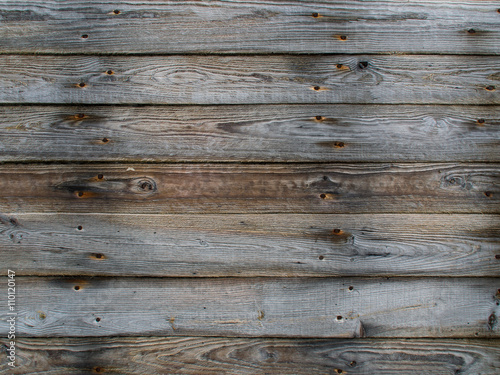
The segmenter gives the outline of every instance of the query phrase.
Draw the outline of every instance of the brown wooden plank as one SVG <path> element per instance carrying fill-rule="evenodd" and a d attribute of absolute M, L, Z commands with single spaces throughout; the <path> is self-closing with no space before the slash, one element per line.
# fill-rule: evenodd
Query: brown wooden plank
<path fill-rule="evenodd" d="M 292 56 L 288 55 L 254 56 L 27 56 L 4 55 L 0 57 L 2 72 L 0 78 L 0 103 L 77 103 L 100 104 L 257 104 L 285 103 L 428 104 L 500 104 L 499 69 L 498 58 L 494 56 L 368 55 L 350 55 Z"/>
<path fill-rule="evenodd" d="M 279 214 L 259 215 L 252 214 L 236 215 L 105 215 L 22 214 L 13 216 L 0 216 L 0 272 L 7 275 L 7 269 L 16 269 L 18 275 L 103 275 L 204 277 L 209 276 L 409 276 L 500 276 L 500 217 L 492 215 L 310 215 Z"/>
<path fill-rule="evenodd" d="M 124 164 L 117 165 L 99 164 L 0 165 L 0 213 L 46 213 L 55 212 L 78 213 L 131 213 L 154 214 L 177 213 L 371 213 L 498 213 L 500 197 L 498 164 L 270 164 L 266 165 L 238 164 L 172 164 L 168 165 Z M 100 141 L 104 148 L 114 141 L 110 139 L 107 143 Z"/>
<path fill-rule="evenodd" d="M 362 162 L 449 161 L 500 161 L 500 155 L 497 151 L 500 140 L 500 106 L 462 106 L 286 105 L 238 106 L 158 106 L 136 107 L 110 106 L 0 106 L 0 161 L 7 161 L 210 161 L 326 161 Z M 114 141 L 105 147 L 96 142 L 104 137 Z"/>
<path fill-rule="evenodd" d="M 352 2 L 327 1 L 315 2 L 292 0 L 271 3 L 267 1 L 212 1 L 208 2 L 190 1 L 177 2 L 157 1 L 132 1 L 113 3 L 100 0 L 89 0 L 84 3 L 74 0 L 64 2 L 32 0 L 13 1 L 1 0 L 0 5 L 0 36 L 2 40 L 2 52 L 43 53 L 244 53 L 332 53 L 373 53 L 388 52 L 472 54 L 498 54 L 500 50 L 500 31 L 498 17 L 498 2 L 462 0 L 458 1 L 374 1 Z"/>
<path fill-rule="evenodd" d="M 18 367 L 12 371 L 4 361 L 0 364 L 0 374 L 30 374 L 63 375 L 89 373 L 134 374 L 168 374 L 202 375 L 239 374 L 243 375 L 260 374 L 280 375 L 341 374 L 407 374 L 424 373 L 436 375 L 461 374 L 496 374 L 500 366 L 500 340 L 442 339 L 438 340 L 418 339 L 411 340 L 379 339 L 336 340 L 312 339 L 259 339 L 191 337 L 175 338 L 141 337 L 136 338 L 111 337 L 107 338 L 33 338 L 19 339 L 16 343 L 18 358 Z M 4 338 L 1 343 L 7 344 Z"/>
<path fill-rule="evenodd" d="M 500 278 L 278 278 L 208 278 L 204 279 L 182 278 L 88 278 L 16 277 L 16 308 L 17 316 L 16 331 L 19 336 L 38 337 L 77 336 L 114 336 L 118 335 L 141 336 L 219 336 L 351 338 L 356 337 L 435 337 L 446 338 L 485 337 L 500 338 L 500 327 L 498 323 Z M 4 338 L 8 330 L 7 313 L 4 309 L 0 314 L 0 331 Z"/>

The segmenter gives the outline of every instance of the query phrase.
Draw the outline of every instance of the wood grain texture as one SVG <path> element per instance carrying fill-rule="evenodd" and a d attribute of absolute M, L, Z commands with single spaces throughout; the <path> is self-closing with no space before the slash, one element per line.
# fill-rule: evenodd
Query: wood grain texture
<path fill-rule="evenodd" d="M 2 55 L 0 59 L 2 74 L 0 78 L 0 103 L 14 103 L 161 104 L 247 104 L 298 103 L 415 104 L 500 104 L 500 67 L 496 56 L 369 55 L 339 56 L 296 56 L 286 55 L 262 56 L 24 56 Z"/>
<path fill-rule="evenodd" d="M 292 215 L 288 214 L 266 215 L 245 214 L 241 215 L 92 215 L 31 214 L 11 216 L 0 216 L 0 269 L 2 274 L 7 274 L 7 269 L 15 269 L 17 275 L 40 275 L 176 276 L 185 277 L 232 276 L 410 276 L 500 276 L 500 217 L 493 215 Z"/>
<path fill-rule="evenodd" d="M 457 1 L 370 1 L 348 2 L 330 1 L 312 2 L 295 0 L 279 1 L 212 1 L 208 2 L 190 1 L 175 2 L 159 1 L 132 1 L 112 3 L 96 0 L 82 2 L 74 0 L 64 2 L 32 0 L 15 1 L 1 0 L 0 5 L 0 37 L 2 41 L 2 52 L 15 53 L 240 53 L 374 53 L 386 52 L 473 54 L 498 54 L 500 50 L 500 31 L 496 1 Z"/>
<path fill-rule="evenodd" d="M 319 105 L 286 105 L 238 106 L 148 106 L 144 107 L 100 106 L 0 106 L 0 161 L 153 161 L 157 162 L 172 161 L 208 162 L 213 161 L 242 161 L 275 162 L 298 161 L 393 162 L 500 161 L 500 155 L 497 151 L 500 140 L 500 107 L 493 106 Z M 113 141 L 105 147 L 96 142 L 105 137 Z"/>
<path fill-rule="evenodd" d="M 158 374 L 209 375 L 248 375 L 267 374 L 271 375 L 352 374 L 366 375 L 379 374 L 391 374 L 412 375 L 416 373 L 439 375 L 473 374 L 496 375 L 500 366 L 500 340 L 469 340 L 465 339 L 443 340 L 416 339 L 412 340 L 378 339 L 336 340 L 314 339 L 260 339 L 192 337 L 172 338 L 144 337 L 136 338 L 111 337 L 107 338 L 53 338 L 49 339 L 29 338 L 18 340 L 18 366 L 15 370 L 7 369 L 5 362 L 0 365 L 0 374 L 38 375 L 60 375 L 105 373 L 128 375 Z"/>
<path fill-rule="evenodd" d="M 447 338 L 485 337 L 500 338 L 500 327 L 498 323 L 500 278 L 277 278 L 209 278 L 203 279 L 181 278 L 90 278 L 16 277 L 17 332 L 19 336 L 35 337 L 132 336 L 218 336 L 351 338 L 356 337 L 434 337 Z M 5 338 L 8 327 L 7 316 L 4 309 L 0 314 L 0 331 Z"/>
<path fill-rule="evenodd" d="M 500 200 L 499 169 L 496 163 L 484 164 L 351 164 L 253 164 L 172 164 L 168 165 L 124 164 L 117 165 L 97 164 L 4 165 L 0 167 L 0 212 L 5 214 L 62 212 L 71 213 L 130 213 L 135 214 L 196 213 L 398 213 L 498 213 Z M 107 147 L 112 140 L 101 145 Z"/>

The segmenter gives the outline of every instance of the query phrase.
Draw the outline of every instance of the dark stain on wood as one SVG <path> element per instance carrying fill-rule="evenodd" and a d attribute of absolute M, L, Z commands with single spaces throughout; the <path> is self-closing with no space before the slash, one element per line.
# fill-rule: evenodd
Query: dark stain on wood
<path fill-rule="evenodd" d="M 156 183 L 152 178 L 146 177 L 140 177 L 138 178 L 130 178 L 126 179 L 112 178 L 101 179 L 97 178 L 82 179 L 69 181 L 61 183 L 55 186 L 55 189 L 66 191 L 81 198 L 100 198 L 111 199 L 124 196 L 131 196 L 148 197 L 157 193 L 157 187 Z"/>

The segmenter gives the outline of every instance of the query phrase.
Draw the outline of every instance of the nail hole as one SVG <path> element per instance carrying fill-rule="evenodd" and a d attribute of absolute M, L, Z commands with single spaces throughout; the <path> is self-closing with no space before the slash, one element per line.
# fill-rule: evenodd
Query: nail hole
<path fill-rule="evenodd" d="M 98 174 L 97 178 L 100 180 L 102 180 L 104 178 L 103 174 Z"/>
<path fill-rule="evenodd" d="M 95 320 L 96 322 L 100 322 L 101 320 L 101 318 L 97 317 Z"/>
<path fill-rule="evenodd" d="M 326 194 L 322 193 L 321 195 L 320 193 L 320 198 L 325 199 L 326 198 Z"/>
<path fill-rule="evenodd" d="M 351 367 L 355 367 L 357 363 L 356 361 L 351 361 L 350 364 Z"/>
<path fill-rule="evenodd" d="M 355 288 L 353 286 L 349 286 L 348 289 L 350 291 L 351 291 Z"/>
<path fill-rule="evenodd" d="M 81 36 L 82 39 L 86 39 L 90 36 L 88 34 L 84 34 L 82 35 Z"/>
<path fill-rule="evenodd" d="M 114 73 L 114 71 L 112 70 L 107 70 L 106 73 L 108 75 L 113 75 Z"/>
<path fill-rule="evenodd" d="M 481 118 L 480 117 L 477 121 L 477 123 L 482 124 L 486 123 L 485 122 L 485 119 Z"/>
<path fill-rule="evenodd" d="M 83 192 L 79 192 L 77 193 L 78 197 L 83 197 L 84 193 Z"/>
<path fill-rule="evenodd" d="M 495 86 L 491 85 L 489 87 L 488 85 L 485 89 L 488 91 L 493 91 L 497 88 Z"/>
<path fill-rule="evenodd" d="M 342 69 L 343 68 L 343 64 L 337 64 L 336 67 L 338 69 Z"/>
<path fill-rule="evenodd" d="M 83 230 L 83 228 L 80 224 L 77 228 L 79 231 Z"/>
<path fill-rule="evenodd" d="M 76 285 L 75 287 L 74 285 L 74 290 L 76 291 L 80 290 L 80 286 Z"/>
<path fill-rule="evenodd" d="M 96 367 L 95 366 L 94 371 L 98 373 L 103 372 L 102 368 L 98 367 Z"/>
<path fill-rule="evenodd" d="M 471 28 L 470 30 L 469 28 L 467 32 L 470 34 L 475 34 L 476 32 L 476 30 Z"/>
<path fill-rule="evenodd" d="M 497 12 L 500 13 L 500 7 L 498 10 L 497 8 Z"/>
<path fill-rule="evenodd" d="M 97 253 L 91 255 L 93 256 L 93 257 L 97 259 L 104 259 L 104 258 L 103 254 Z"/>
<path fill-rule="evenodd" d="M 345 146 L 344 142 L 336 142 L 338 141 L 334 142 L 334 146 L 338 148 L 343 148 Z"/>
<path fill-rule="evenodd" d="M 86 87 L 86 84 L 83 82 L 81 82 L 77 85 L 82 88 Z"/>
<path fill-rule="evenodd" d="M 315 13 L 317 12 L 313 13 L 312 12 L 312 17 L 317 18 L 319 17 L 319 13 Z"/>
<path fill-rule="evenodd" d="M 335 369 L 335 370 L 338 374 L 342 374 L 343 372 L 343 370 L 339 369 Z"/>
<path fill-rule="evenodd" d="M 322 255 L 317 258 L 320 260 L 324 260 L 324 256 Z"/>
<path fill-rule="evenodd" d="M 108 143 L 109 141 L 109 139 L 107 138 L 103 138 L 102 141 L 104 143 Z"/>
<path fill-rule="evenodd" d="M 340 321 L 341 319 L 342 321 L 342 316 L 339 315 L 339 317 L 338 315 L 336 319 Z"/>
<path fill-rule="evenodd" d="M 83 119 L 85 116 L 85 114 L 81 113 L 79 114 L 77 114 L 76 117 L 80 119 Z"/>
<path fill-rule="evenodd" d="M 484 191 L 484 195 L 489 198 L 490 196 L 491 198 L 492 194 L 490 191 L 486 191 L 485 193 Z"/>
<path fill-rule="evenodd" d="M 500 260 L 500 254 L 496 254 L 495 257 L 495 259 Z"/>
<path fill-rule="evenodd" d="M 315 116 L 315 119 L 319 121 L 323 120 L 323 117 L 321 116 Z"/>
<path fill-rule="evenodd" d="M 335 234 L 340 234 L 341 232 L 341 230 L 339 229 L 333 229 L 333 231 L 331 231 Z"/>
<path fill-rule="evenodd" d="M 113 9 L 113 12 L 116 16 L 117 15 L 121 13 L 120 10 L 115 9 L 114 11 Z"/>
<path fill-rule="evenodd" d="M 343 35 L 342 36 L 341 34 L 340 39 L 345 41 L 346 39 L 347 41 L 347 36 Z"/>
<path fill-rule="evenodd" d="M 323 180 L 326 181 L 328 180 L 328 177 L 327 176 L 323 176 Z"/>
<path fill-rule="evenodd" d="M 369 63 L 366 61 L 361 61 L 358 63 L 358 67 L 361 69 L 364 69 L 368 67 Z"/>
<path fill-rule="evenodd" d="M 316 91 L 319 91 L 320 90 L 320 86 L 315 86 L 312 88 Z"/>

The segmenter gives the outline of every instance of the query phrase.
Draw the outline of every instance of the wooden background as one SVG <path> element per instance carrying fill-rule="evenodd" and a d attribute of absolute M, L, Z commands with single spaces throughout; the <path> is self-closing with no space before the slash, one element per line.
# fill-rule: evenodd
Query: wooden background
<path fill-rule="evenodd" d="M 17 368 L 7 366 L 7 305 L 0 308 L 1 374 L 287 374 L 500 374 L 500 83 L 500 3 L 480 0 L 374 1 L 150 1 L 0 0 L 0 266 L 5 300 L 8 268 L 16 271 L 17 335 Z"/>

